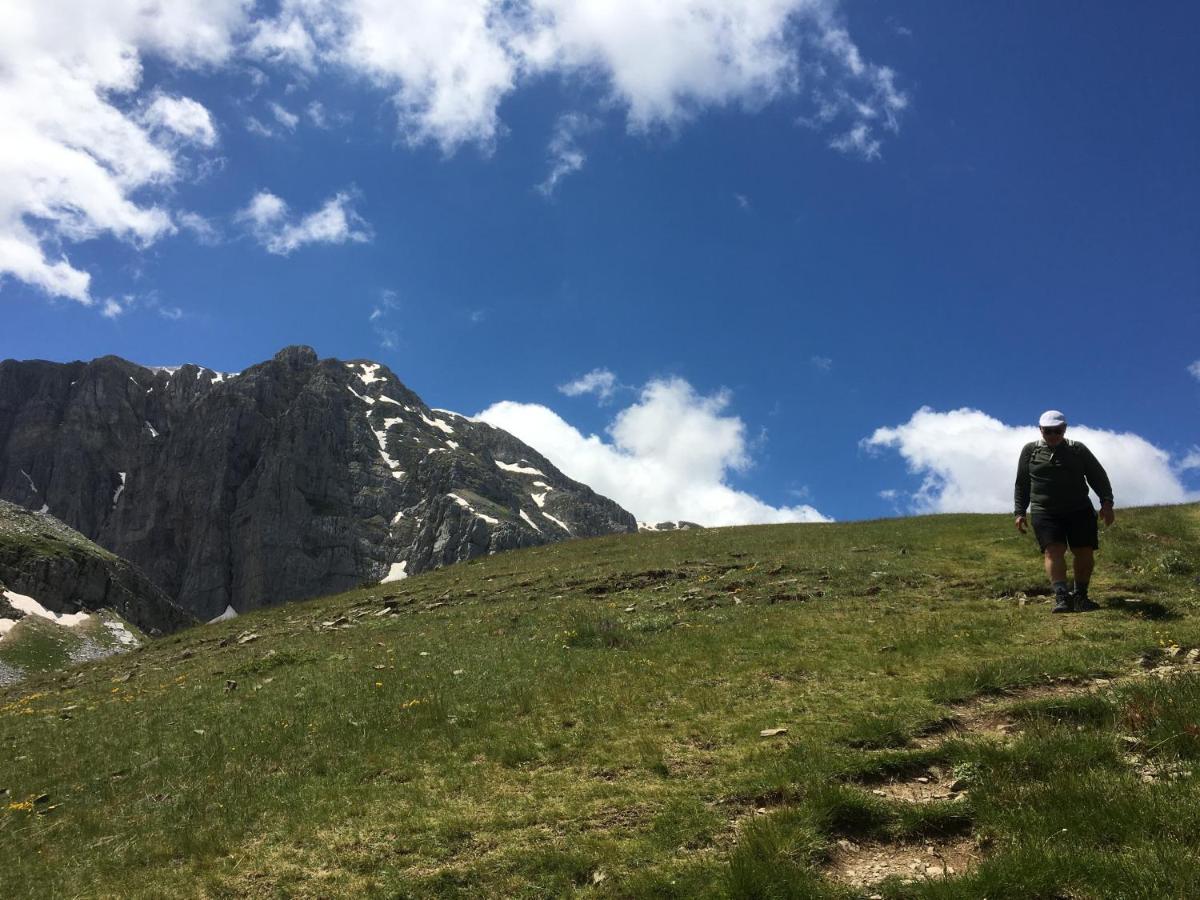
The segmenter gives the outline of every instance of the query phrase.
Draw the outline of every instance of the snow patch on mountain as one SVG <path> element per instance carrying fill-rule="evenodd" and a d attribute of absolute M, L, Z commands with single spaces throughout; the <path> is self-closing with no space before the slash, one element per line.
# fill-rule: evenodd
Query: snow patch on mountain
<path fill-rule="evenodd" d="M 496 460 L 495 463 L 501 469 L 509 472 L 546 477 L 545 473 L 537 469 L 519 464 L 511 464 Z"/>

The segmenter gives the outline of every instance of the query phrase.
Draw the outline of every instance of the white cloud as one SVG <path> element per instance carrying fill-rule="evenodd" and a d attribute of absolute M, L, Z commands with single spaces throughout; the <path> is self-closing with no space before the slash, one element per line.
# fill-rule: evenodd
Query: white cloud
<path fill-rule="evenodd" d="M 548 147 L 551 169 L 546 179 L 538 186 L 538 190 L 546 196 L 551 196 L 562 179 L 583 167 L 586 157 L 579 145 L 578 140 L 581 135 L 597 127 L 598 123 L 593 119 L 580 113 L 572 112 L 560 116 Z"/>
<path fill-rule="evenodd" d="M 810 365 L 817 370 L 827 372 L 831 371 L 834 362 L 831 358 L 818 355 L 810 356 Z"/>
<path fill-rule="evenodd" d="M 156 57 L 181 68 L 219 64 L 230 56 L 235 35 L 245 20 L 245 0 L 180 0 L 170 3 L 148 3 L 143 0 L 31 0 L 6 4 L 0 38 L 0 117 L 5 133 L 0 145 L 0 277 L 11 275 L 52 295 L 92 304 L 89 274 L 72 265 L 61 244 L 107 235 L 142 247 L 173 231 L 170 212 L 156 205 L 146 191 L 163 187 L 180 178 L 178 136 L 206 145 L 215 142 L 215 130 L 203 107 L 187 98 L 159 96 L 142 113 L 126 99 L 140 88 L 143 57 Z"/>
<path fill-rule="evenodd" d="M 306 112 L 311 122 L 318 128 L 324 129 L 329 127 L 329 123 L 324 106 L 320 101 L 313 101 L 306 107 Z"/>
<path fill-rule="evenodd" d="M 1180 471 L 1200 470 L 1200 446 L 1193 446 L 1181 461 L 1178 466 Z"/>
<path fill-rule="evenodd" d="M 213 147 L 217 141 L 217 133 L 209 112 L 203 105 L 187 97 L 170 97 L 159 93 L 142 115 L 142 121 L 153 128 L 165 129 L 174 133 L 186 140 L 192 141 L 205 147 Z"/>
<path fill-rule="evenodd" d="M 194 212 L 184 211 L 176 214 L 175 221 L 180 227 L 192 233 L 200 244 L 211 246 L 221 242 L 221 234 L 215 225 L 208 219 Z"/>
<path fill-rule="evenodd" d="M 92 304 L 91 275 L 71 263 L 68 244 L 105 235 L 144 248 L 174 230 L 170 187 L 205 168 L 184 165 L 184 153 L 213 148 L 219 135 L 211 114 L 199 102 L 142 83 L 144 70 L 217 69 L 233 61 L 261 87 L 266 76 L 245 62 L 290 68 L 305 80 L 325 69 L 357 77 L 384 89 L 394 101 L 401 135 L 413 142 L 433 141 L 448 153 L 472 142 L 487 151 L 504 132 L 499 105 L 516 90 L 551 77 L 596 87 L 603 96 L 597 109 L 623 111 L 629 131 L 676 127 L 712 107 L 735 105 L 753 110 L 782 97 L 818 111 L 803 121 L 834 134 L 833 146 L 867 158 L 877 157 L 884 132 L 896 131 L 907 102 L 890 69 L 866 61 L 835 14 L 839 0 L 457 0 L 281 0 L 270 8 L 245 0 L 7 0 L 0 37 L 0 123 L 0 278 L 11 276 L 53 295 Z M 590 119 L 583 112 L 564 115 L 549 148 L 552 166 L 542 188 L 547 194 L 586 161 L 577 139 Z M 344 205 L 333 201 L 296 239 L 359 239 Z M 272 138 L 298 127 L 297 113 L 271 103 L 272 120 L 244 119 L 249 131 Z M 321 128 L 339 120 L 315 102 L 305 112 Z"/>
<path fill-rule="evenodd" d="M 248 116 L 245 121 L 246 130 L 253 134 L 267 138 L 273 138 L 277 137 L 276 132 L 269 126 L 254 116 Z"/>
<path fill-rule="evenodd" d="M 585 436 L 546 406 L 502 401 L 479 413 L 476 418 L 508 431 L 548 457 L 564 473 L 616 501 L 643 521 L 688 520 L 711 526 L 774 522 L 827 521 L 812 506 L 774 507 L 725 483 L 730 473 L 744 471 L 751 465 L 743 420 L 726 412 L 731 398 L 725 391 L 708 397 L 700 395 L 682 378 L 650 381 L 642 390 L 638 401 L 619 412 L 607 428 L 608 439 L 593 434 Z"/>
<path fill-rule="evenodd" d="M 238 213 L 237 219 L 246 224 L 257 240 L 271 253 L 286 255 L 307 244 L 324 243 L 369 242 L 372 236 L 369 225 L 351 208 L 351 193 L 339 192 L 316 211 L 296 222 L 291 220 L 286 202 L 268 191 L 262 191 L 255 195 L 247 207 Z"/>
<path fill-rule="evenodd" d="M 838 0 L 535 0 L 460 0 L 451 4 L 415 0 L 285 0 L 277 19 L 259 23 L 250 48 L 261 57 L 309 70 L 323 60 L 364 75 L 393 95 L 401 131 L 410 141 L 434 141 L 448 153 L 467 142 L 490 148 L 503 129 L 497 110 L 504 98 L 525 84 L 548 75 L 595 83 L 606 93 L 605 105 L 623 108 L 630 131 L 677 126 L 709 107 L 737 104 L 753 111 L 785 95 L 817 106 L 817 115 L 803 120 L 814 127 L 840 127 L 839 147 L 869 157 L 878 154 L 878 128 L 895 131 L 907 100 L 890 69 L 866 61 L 835 14 Z M 565 175 L 583 165 L 577 147 L 562 156 Z"/>
<path fill-rule="evenodd" d="M 273 115 L 277 122 L 289 131 L 294 131 L 299 123 L 299 116 L 291 112 L 276 102 L 272 102 L 269 106 Z"/>
<path fill-rule="evenodd" d="M 1009 426 L 981 411 L 965 408 L 942 413 L 923 406 L 903 425 L 879 428 L 861 443 L 869 450 L 895 449 L 903 457 L 910 472 L 922 478 L 919 488 L 911 494 L 911 508 L 917 512 L 996 512 L 1011 510 L 1018 455 L 1024 444 L 1039 437 L 1035 426 Z M 1189 491 L 1178 476 L 1188 460 L 1173 464 L 1170 455 L 1137 435 L 1083 426 L 1071 426 L 1068 437 L 1088 445 L 1107 471 L 1119 506 L 1186 502 L 1200 498 L 1200 493 Z"/>
<path fill-rule="evenodd" d="M 1188 366 L 1188 371 L 1192 376 L 1198 380 L 1200 380 L 1200 360 L 1197 360 Z"/>
<path fill-rule="evenodd" d="M 867 160 L 874 160 L 881 157 L 881 142 L 876 138 L 872 137 L 872 131 L 866 124 L 860 122 L 844 133 L 830 140 L 829 146 L 844 153 L 855 154 Z"/>
<path fill-rule="evenodd" d="M 394 290 L 386 289 L 381 291 L 379 301 L 372 309 L 368 319 L 381 347 L 390 350 L 396 349 L 399 344 L 399 333 L 396 328 L 389 326 L 391 313 L 400 309 L 400 302 L 398 293 Z"/>
<path fill-rule="evenodd" d="M 607 369 L 598 368 L 589 372 L 572 382 L 559 386 L 558 390 L 568 396 L 578 396 L 594 392 L 601 401 L 607 401 L 613 396 L 617 383 L 615 374 Z"/>
<path fill-rule="evenodd" d="M 499 131 L 497 108 L 502 98 L 514 88 L 518 62 L 505 45 L 503 34 L 509 24 L 500 3 L 489 0 L 461 0 L 451 3 L 431 3 L 424 0 L 345 0 L 326 8 L 319 24 L 338 36 L 330 52 L 346 67 L 363 73 L 392 93 L 402 132 L 412 141 L 434 140 L 446 151 L 468 141 L 490 146 Z M 338 26 L 329 26 L 327 17 L 331 10 Z"/>
<path fill-rule="evenodd" d="M 253 27 L 253 35 L 246 48 L 249 57 L 268 63 L 292 65 L 308 73 L 316 72 L 317 50 L 315 42 L 300 20 L 294 18 L 257 21 Z"/>
<path fill-rule="evenodd" d="M 125 313 L 125 308 L 117 301 L 113 299 L 106 299 L 101 310 L 101 315 L 107 318 L 114 319 Z"/>

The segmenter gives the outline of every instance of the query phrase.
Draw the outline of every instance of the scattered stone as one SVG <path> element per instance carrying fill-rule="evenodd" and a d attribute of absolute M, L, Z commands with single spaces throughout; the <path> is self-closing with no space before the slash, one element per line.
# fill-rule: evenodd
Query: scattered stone
<path fill-rule="evenodd" d="M 768 728 L 760 731 L 760 737 L 772 737 L 786 735 L 789 730 L 785 727 L 778 727 L 776 728 Z"/>
<path fill-rule="evenodd" d="M 250 632 L 245 632 L 237 637 L 237 643 L 240 645 L 248 644 L 258 639 L 260 635 L 258 633 Z"/>
<path fill-rule="evenodd" d="M 929 841 L 919 845 L 870 842 L 856 843 L 846 840 L 839 840 L 824 873 L 834 881 L 856 888 L 863 888 L 895 876 L 905 882 L 939 879 L 967 871 L 980 861 L 981 853 L 971 838 L 959 838 L 939 842 Z"/>
<path fill-rule="evenodd" d="M 225 681 L 225 690 L 227 693 L 235 691 L 239 683 L 235 680 L 230 679 Z"/>

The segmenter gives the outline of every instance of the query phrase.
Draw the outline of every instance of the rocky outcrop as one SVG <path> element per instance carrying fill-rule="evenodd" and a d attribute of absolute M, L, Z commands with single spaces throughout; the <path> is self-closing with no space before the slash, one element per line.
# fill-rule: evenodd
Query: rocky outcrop
<path fill-rule="evenodd" d="M 413 574 L 428 568 L 517 547 L 637 529 L 633 517 L 614 503 L 566 477 L 534 450 L 502 430 L 427 406 L 384 366 L 367 361 L 319 360 L 311 347 L 288 347 L 272 359 L 233 376 L 194 366 L 153 370 L 115 357 L 65 364 L 11 360 L 0 363 L 0 496 L 31 510 L 46 510 L 116 554 L 133 562 L 188 612 L 206 621 L 232 605 L 237 611 Z"/>
<path fill-rule="evenodd" d="M 704 527 L 699 524 L 684 520 L 676 521 L 668 521 L 656 523 L 642 522 L 637 523 L 639 532 L 656 532 L 700 529 Z"/>
<path fill-rule="evenodd" d="M 3 597 L 6 590 L 36 598 L 40 605 L 57 615 L 110 609 L 150 634 L 167 632 L 194 623 L 195 619 L 177 606 L 141 572 L 126 561 L 111 554 L 47 514 L 32 512 L 0 500 L 0 619 L 19 620 L 26 614 Z"/>

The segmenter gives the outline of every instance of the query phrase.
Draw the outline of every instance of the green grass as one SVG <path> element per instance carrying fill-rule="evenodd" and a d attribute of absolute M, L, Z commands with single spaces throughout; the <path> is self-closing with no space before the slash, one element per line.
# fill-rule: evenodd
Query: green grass
<path fill-rule="evenodd" d="M 1021 730 L 1007 746 L 962 735 L 921 750 L 911 740 L 944 722 L 955 704 L 1061 678 L 1125 673 L 1155 647 L 1200 645 L 1200 593 L 1189 560 L 1200 559 L 1200 506 L 1127 510 L 1104 536 L 1092 593 L 1106 608 L 1085 616 L 1052 617 L 1042 595 L 1041 558 L 1004 516 L 942 516 L 850 524 L 752 527 L 612 537 L 512 552 L 378 587 L 269 610 L 174 635 L 134 654 L 37 676 L 0 697 L 0 870 L 5 896 L 202 897 L 548 897 L 851 897 L 822 873 L 840 838 L 894 842 L 972 835 L 985 849 L 978 868 L 945 881 L 872 887 L 886 897 L 1152 897 L 1200 895 L 1194 862 L 1200 830 L 1200 781 L 1193 776 L 1144 781 L 1124 758 L 1130 749 L 1172 772 L 1200 762 L 1200 685 L 1194 676 L 1162 682 L 1119 682 L 1095 696 L 1012 701 Z M 971 784 L 965 801 L 911 805 L 872 795 L 869 781 L 916 773 L 933 764 L 951 768 Z"/>
<path fill-rule="evenodd" d="M 77 626 L 62 626 L 36 615 L 24 616 L 0 643 L 0 662 L 27 672 L 43 672 L 60 669 L 70 665 L 76 660 L 121 651 L 126 649 L 103 623 L 109 620 L 120 622 L 133 635 L 142 640 L 148 640 L 139 629 L 113 613 L 106 611 L 92 616 Z"/>

